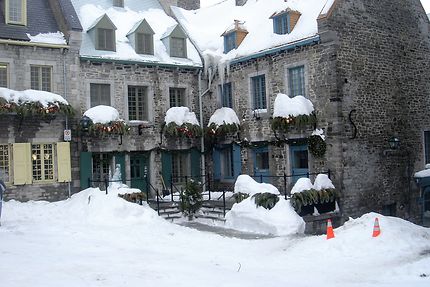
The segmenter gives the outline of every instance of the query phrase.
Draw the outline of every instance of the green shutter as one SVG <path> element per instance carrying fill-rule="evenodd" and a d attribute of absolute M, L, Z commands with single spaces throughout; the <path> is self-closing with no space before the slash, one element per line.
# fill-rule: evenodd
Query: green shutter
<path fill-rule="evenodd" d="M 92 174 L 92 153 L 90 152 L 81 152 L 80 155 L 80 186 L 82 190 L 87 188 L 90 187 L 89 184 L 88 179 L 91 178 Z"/>
<path fill-rule="evenodd" d="M 70 143 L 68 142 L 58 142 L 57 145 L 57 161 L 58 177 L 58 181 L 61 182 L 71 182 L 71 162 L 70 147 Z"/>
<path fill-rule="evenodd" d="M 232 153 L 233 151 L 233 167 L 234 173 L 233 175 L 235 179 L 240 175 L 242 171 L 241 160 L 241 148 L 239 145 L 235 144 L 233 144 Z"/>
<path fill-rule="evenodd" d="M 162 177 L 164 181 L 164 184 L 163 189 L 164 187 L 168 188 L 170 187 L 172 171 L 172 155 L 168 152 L 162 152 L 161 156 L 162 166 Z"/>
<path fill-rule="evenodd" d="M 192 149 L 191 152 L 191 174 L 194 179 L 198 179 L 199 180 L 201 176 L 200 159 L 201 159 L 200 154 L 200 152 L 196 149 Z"/>
<path fill-rule="evenodd" d="M 120 164 L 121 168 L 121 178 L 123 183 L 125 183 L 126 176 L 125 171 L 125 153 L 117 153 L 119 154 L 115 154 L 115 164 Z"/>

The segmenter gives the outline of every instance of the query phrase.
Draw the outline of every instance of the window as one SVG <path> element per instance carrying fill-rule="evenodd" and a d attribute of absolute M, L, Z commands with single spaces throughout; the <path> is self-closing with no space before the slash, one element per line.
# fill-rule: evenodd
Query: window
<path fill-rule="evenodd" d="M 147 54 L 152 55 L 154 54 L 153 49 L 153 36 L 150 34 L 141 33 L 137 33 L 136 36 L 136 52 L 139 54 Z"/>
<path fill-rule="evenodd" d="M 5 182 L 9 182 L 10 180 L 10 176 L 9 178 L 10 172 L 10 152 L 9 145 L 7 144 L 0 144 L 0 179 L 1 179 Z"/>
<path fill-rule="evenodd" d="M 430 162 L 430 131 L 425 131 L 424 134 L 424 144 L 425 160 L 425 164 L 429 164 Z"/>
<path fill-rule="evenodd" d="M 124 7 L 124 0 L 113 0 L 113 6 L 118 7 Z"/>
<path fill-rule="evenodd" d="M 90 106 L 93 107 L 99 105 L 105 105 L 110 106 L 111 104 L 110 89 L 110 85 L 108 84 L 92 84 L 94 83 L 90 84 Z"/>
<path fill-rule="evenodd" d="M 305 66 L 298 66 L 300 67 L 296 67 L 288 69 L 289 82 L 290 96 L 291 97 L 298 96 L 296 95 L 306 96 L 305 89 L 304 67 Z"/>
<path fill-rule="evenodd" d="M 186 106 L 185 101 L 185 89 L 181 88 L 170 88 L 169 91 L 169 99 L 170 107 L 175 107 Z"/>
<path fill-rule="evenodd" d="M 148 121 L 148 102 L 147 87 L 141 86 L 128 86 L 128 102 L 129 120 L 133 120 Z"/>
<path fill-rule="evenodd" d="M 222 172 L 223 177 L 226 178 L 232 178 L 234 175 L 233 156 L 233 150 L 232 146 L 229 146 L 221 151 Z"/>
<path fill-rule="evenodd" d="M 261 76 L 252 77 L 251 80 L 252 87 L 251 88 L 252 92 L 253 108 L 254 110 L 261 109 L 267 109 L 266 94 L 266 90 L 265 75 L 259 75 Z"/>
<path fill-rule="evenodd" d="M 8 86 L 8 65 L 6 64 L 0 63 L 0 87 L 4 87 L 7 88 Z"/>
<path fill-rule="evenodd" d="M 290 32 L 289 27 L 289 16 L 287 12 L 286 14 L 284 14 L 274 17 L 273 20 L 274 33 L 282 35 L 286 34 Z"/>
<path fill-rule="evenodd" d="M 98 35 L 97 40 L 98 38 L 98 44 L 96 45 L 96 49 L 99 50 L 115 51 L 115 42 L 114 31 L 115 30 L 111 29 L 98 28 L 97 31 Z"/>
<path fill-rule="evenodd" d="M 6 0 L 6 22 L 7 24 L 11 24 L 26 25 L 26 0 Z"/>
<path fill-rule="evenodd" d="M 226 107 L 233 108 L 232 95 L 232 87 L 231 83 L 226 83 L 222 85 L 219 85 L 219 89 L 221 97 L 221 101 L 222 107 Z"/>
<path fill-rule="evenodd" d="M 172 181 L 176 183 L 184 183 L 185 181 L 185 176 L 188 176 L 189 156 L 188 154 L 184 153 L 174 153 L 176 154 L 172 154 Z"/>
<path fill-rule="evenodd" d="M 109 176 L 110 169 L 111 157 L 109 154 L 105 153 L 96 153 L 92 155 L 92 170 L 93 180 L 103 180 Z"/>
<path fill-rule="evenodd" d="M 255 151 L 255 163 L 256 169 L 260 171 L 263 170 L 268 170 L 269 168 L 269 153 L 267 148 L 263 149 L 260 149 Z"/>
<path fill-rule="evenodd" d="M 33 181 L 37 182 L 38 181 L 49 181 L 54 180 L 54 159 L 53 144 L 31 144 L 32 154 L 32 173 Z"/>
<path fill-rule="evenodd" d="M 186 58 L 186 40 L 185 38 L 171 37 L 170 44 L 170 56 L 175 57 Z"/>
<path fill-rule="evenodd" d="M 233 33 L 226 34 L 224 37 L 224 53 L 227 53 L 232 50 L 236 48 L 236 32 L 231 32 Z"/>
<path fill-rule="evenodd" d="M 51 81 L 52 73 L 52 67 L 48 66 L 32 66 L 30 67 L 31 73 L 31 89 L 35 90 L 39 90 L 51 92 L 52 86 L 51 87 L 52 79 Z"/>

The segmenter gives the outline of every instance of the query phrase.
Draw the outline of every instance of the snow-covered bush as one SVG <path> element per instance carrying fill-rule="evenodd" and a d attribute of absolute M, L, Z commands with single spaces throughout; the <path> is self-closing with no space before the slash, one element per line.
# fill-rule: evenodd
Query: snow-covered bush
<path fill-rule="evenodd" d="M 182 213 L 190 218 L 192 218 L 197 211 L 201 208 L 203 198 L 200 186 L 199 186 L 198 182 L 194 181 L 195 180 L 191 180 L 186 183 L 186 184 L 183 192 L 181 193 L 180 198 L 181 199 L 180 206 Z"/>

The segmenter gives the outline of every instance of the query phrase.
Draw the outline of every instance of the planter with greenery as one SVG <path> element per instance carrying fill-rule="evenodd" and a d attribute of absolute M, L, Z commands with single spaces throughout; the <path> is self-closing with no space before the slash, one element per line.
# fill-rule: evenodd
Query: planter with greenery
<path fill-rule="evenodd" d="M 299 215 L 303 216 L 314 213 L 314 207 L 316 207 L 319 213 L 324 213 L 336 210 L 335 209 L 335 203 L 338 197 L 338 192 L 334 189 L 326 189 L 320 190 L 310 189 L 298 193 L 294 193 L 291 197 L 290 201 L 293 207 Z"/>
<path fill-rule="evenodd" d="M 315 126 L 317 122 L 317 118 L 315 112 L 310 113 L 312 114 L 307 115 L 303 115 L 283 117 L 275 117 L 271 122 L 271 126 L 274 131 L 281 133 L 287 133 L 290 129 L 295 128 L 296 128 L 300 130 L 307 128 L 311 126 Z"/>
<path fill-rule="evenodd" d="M 240 126 L 237 124 L 233 123 L 218 125 L 214 123 L 211 123 L 205 130 L 205 134 L 210 138 L 215 138 L 213 139 L 220 138 L 224 138 L 231 135 L 235 135 L 240 130 Z"/>
<path fill-rule="evenodd" d="M 240 202 L 249 197 L 249 194 L 240 192 L 236 192 L 238 193 L 234 193 L 232 196 L 236 203 L 240 203 Z"/>
<path fill-rule="evenodd" d="M 195 180 L 191 180 L 186 183 L 184 190 L 181 192 L 180 201 L 180 209 L 184 216 L 187 216 L 191 220 L 194 216 L 197 211 L 201 208 L 202 204 L 203 198 L 200 185 Z"/>
<path fill-rule="evenodd" d="M 120 120 L 117 120 L 119 121 L 114 121 L 107 123 L 104 124 L 100 123 L 91 124 L 89 127 L 89 133 L 92 135 L 100 137 L 104 137 L 110 135 L 123 135 L 128 134 L 129 130 L 130 132 L 130 128 L 124 121 Z"/>
<path fill-rule="evenodd" d="M 55 115 L 59 114 L 63 114 L 71 117 L 74 113 L 72 106 L 65 104 L 57 102 L 49 103 L 45 106 L 38 102 L 29 102 L 21 103 L 17 104 L 13 102 L 9 102 L 2 98 L 0 98 L 0 114 L 15 113 L 20 116 L 42 116 L 42 117 Z"/>
<path fill-rule="evenodd" d="M 262 207 L 269 210 L 273 208 L 279 200 L 279 196 L 275 194 L 266 192 L 267 193 L 258 193 L 253 195 L 252 198 L 254 198 L 255 203 L 257 207 L 261 206 Z"/>
<path fill-rule="evenodd" d="M 193 124 L 189 123 L 185 123 L 179 126 L 175 122 L 171 122 L 165 126 L 164 125 L 163 130 L 166 136 L 172 137 L 193 138 L 201 137 L 202 133 L 202 128 L 198 125 Z"/>

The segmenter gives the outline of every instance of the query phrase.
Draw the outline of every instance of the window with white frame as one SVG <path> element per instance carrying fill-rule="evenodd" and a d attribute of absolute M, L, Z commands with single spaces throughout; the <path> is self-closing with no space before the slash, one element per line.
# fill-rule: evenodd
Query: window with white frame
<path fill-rule="evenodd" d="M 9 24 L 26 25 L 27 19 L 26 20 L 27 1 L 25 0 L 7 0 L 5 1 L 6 5 L 5 9 L 6 13 L 6 23 Z"/>
<path fill-rule="evenodd" d="M 252 107 L 254 110 L 263 109 L 267 109 L 266 90 L 266 84 L 265 75 L 260 75 L 251 78 L 251 83 L 252 103 Z"/>
<path fill-rule="evenodd" d="M 0 63 L 0 87 L 4 87 L 7 88 L 8 86 L 8 64 L 2 63 Z"/>
<path fill-rule="evenodd" d="M 185 99 L 185 89 L 183 88 L 170 88 L 169 91 L 169 99 L 170 107 L 175 107 L 186 106 Z"/>
<path fill-rule="evenodd" d="M 184 38 L 175 37 L 171 37 L 170 42 L 170 56 L 174 57 L 185 58 L 186 58 L 186 39 Z"/>
<path fill-rule="evenodd" d="M 148 114 L 149 110 L 148 105 L 148 88 L 144 86 L 128 86 L 128 106 L 129 120 L 133 120 L 148 121 L 149 119 Z"/>
<path fill-rule="evenodd" d="M 52 88 L 52 67 L 50 66 L 45 66 L 31 65 L 30 70 L 31 76 L 30 74 L 31 89 L 51 92 Z"/>
<path fill-rule="evenodd" d="M 10 182 L 10 160 L 11 162 L 10 153 L 10 148 L 8 144 L 0 144 L 0 179 L 2 179 L 5 183 Z"/>
<path fill-rule="evenodd" d="M 290 68 L 288 70 L 288 79 L 289 83 L 290 97 L 293 97 L 298 95 L 305 96 L 306 96 L 305 85 L 305 70 L 303 65 L 298 67 Z"/>
<path fill-rule="evenodd" d="M 90 83 L 90 106 L 92 107 L 100 105 L 105 105 L 109 106 L 111 105 L 110 86 L 109 84 Z"/>
<path fill-rule="evenodd" d="M 185 181 L 185 177 L 190 174 L 188 174 L 189 162 L 189 154 L 185 153 L 176 153 L 172 154 L 172 178 L 173 182 L 178 183 L 184 183 Z"/>
<path fill-rule="evenodd" d="M 50 181 L 54 180 L 54 144 L 31 144 L 32 154 L 32 173 L 34 182 L 43 181 Z"/>

